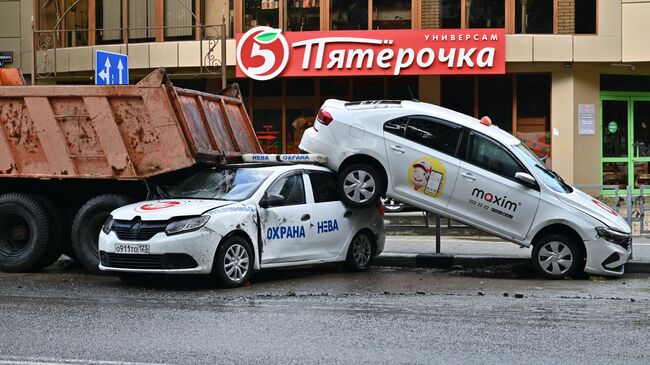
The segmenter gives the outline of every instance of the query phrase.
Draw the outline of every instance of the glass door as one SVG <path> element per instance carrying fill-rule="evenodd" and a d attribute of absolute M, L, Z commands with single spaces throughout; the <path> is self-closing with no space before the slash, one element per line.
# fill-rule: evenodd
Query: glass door
<path fill-rule="evenodd" d="M 601 173 L 603 185 L 618 186 L 620 190 L 625 190 L 627 185 L 631 186 L 634 193 L 638 193 L 640 186 L 650 186 L 650 96 L 603 96 L 601 100 L 601 150 L 602 156 Z M 605 190 L 611 191 L 611 187 Z"/>
<path fill-rule="evenodd" d="M 638 190 L 641 186 L 645 187 L 650 185 L 650 98 L 637 98 L 631 99 L 631 113 L 632 119 L 630 123 L 632 131 L 632 148 L 633 176 L 631 176 L 633 183 L 633 189 Z"/>
<path fill-rule="evenodd" d="M 601 148 L 602 156 L 601 173 L 603 185 L 613 185 L 625 190 L 629 182 L 630 145 L 629 140 L 628 120 L 629 98 L 625 97 L 608 97 L 607 99 L 603 98 L 601 102 Z"/>

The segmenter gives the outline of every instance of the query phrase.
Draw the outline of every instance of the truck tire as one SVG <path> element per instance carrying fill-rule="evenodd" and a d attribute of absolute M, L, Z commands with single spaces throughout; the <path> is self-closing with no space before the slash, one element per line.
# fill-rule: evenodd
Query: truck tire
<path fill-rule="evenodd" d="M 23 272 L 40 270 L 51 254 L 49 250 L 51 223 L 46 208 L 36 199 L 29 195 L 18 193 L 8 193 L 0 196 L 0 271 L 9 272 Z"/>
<path fill-rule="evenodd" d="M 81 264 L 91 273 L 99 273 L 99 262 L 98 241 L 101 228 L 112 211 L 118 208 L 129 204 L 129 199 L 122 195 L 106 194 L 94 197 L 81 206 L 73 221 L 72 228 L 72 244 L 75 255 Z"/>
<path fill-rule="evenodd" d="M 382 178 L 378 173 L 374 167 L 368 164 L 358 163 L 348 166 L 339 172 L 337 186 L 339 193 L 344 204 L 353 208 L 366 208 L 374 205 L 380 200 L 384 190 L 384 184 Z"/>
<path fill-rule="evenodd" d="M 44 197 L 36 195 L 32 195 L 32 198 L 36 200 L 44 209 L 48 217 L 49 223 L 50 236 L 48 245 L 49 247 L 47 253 L 39 264 L 39 268 L 45 268 L 53 264 L 59 259 L 63 252 L 63 245 L 66 239 L 69 240 L 69 225 L 62 216 L 61 212 L 57 208 L 51 201 Z"/>

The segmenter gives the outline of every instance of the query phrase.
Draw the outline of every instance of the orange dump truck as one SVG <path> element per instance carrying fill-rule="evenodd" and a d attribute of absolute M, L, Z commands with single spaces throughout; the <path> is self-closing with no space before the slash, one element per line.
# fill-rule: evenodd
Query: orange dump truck
<path fill-rule="evenodd" d="M 154 71 L 136 85 L 106 86 L 26 86 L 18 69 L 0 69 L 0 188 L 0 271 L 19 272 L 39 270 L 53 263 L 64 253 L 79 260 L 88 270 L 97 271 L 98 260 L 97 243 L 99 232 L 110 211 L 131 201 L 144 199 L 153 183 L 175 178 L 201 167 L 238 160 L 243 153 L 260 153 L 261 149 L 254 132 L 237 87 L 231 87 L 216 95 L 173 87 L 162 70 Z"/>

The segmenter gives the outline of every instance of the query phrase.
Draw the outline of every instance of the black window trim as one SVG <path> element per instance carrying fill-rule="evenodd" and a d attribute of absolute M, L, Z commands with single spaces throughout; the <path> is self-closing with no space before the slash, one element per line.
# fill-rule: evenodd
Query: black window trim
<path fill-rule="evenodd" d="M 507 148 L 500 142 L 491 137 L 477 131 L 467 128 L 468 132 L 467 135 L 465 155 L 461 160 L 467 163 L 501 177 L 515 182 L 521 185 L 535 190 L 540 191 L 539 183 L 538 182 L 534 188 L 525 184 L 513 177 L 511 178 L 503 176 L 493 171 L 488 170 L 483 167 L 474 164 L 469 161 L 470 154 L 472 145 L 471 142 L 471 138 L 475 135 L 482 137 L 494 143 L 508 154 L 512 158 L 513 158 L 522 170 L 521 172 L 525 172 L 532 176 L 534 176 L 526 166 Z"/>
<path fill-rule="evenodd" d="M 406 119 L 405 127 L 401 135 L 389 132 L 389 133 L 408 140 L 415 143 L 419 143 L 411 140 L 406 137 L 406 131 L 407 131 L 411 121 L 411 119 L 422 119 L 429 120 L 432 122 L 441 124 L 452 128 L 460 131 L 459 137 L 457 143 L 455 150 L 453 154 L 451 154 L 429 146 L 424 146 L 438 152 L 455 158 L 459 158 L 460 146 L 465 134 L 463 126 L 441 118 L 428 115 L 416 114 L 410 115 L 403 116 L 389 120 L 384 122 L 383 129 L 386 133 L 386 124 L 402 119 Z"/>

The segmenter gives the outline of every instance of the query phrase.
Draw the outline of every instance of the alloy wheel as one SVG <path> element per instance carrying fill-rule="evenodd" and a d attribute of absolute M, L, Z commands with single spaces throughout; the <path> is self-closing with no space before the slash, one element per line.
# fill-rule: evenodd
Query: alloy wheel
<path fill-rule="evenodd" d="M 246 275 L 249 269 L 249 255 L 245 248 L 239 244 L 234 244 L 229 247 L 224 257 L 224 267 L 226 276 L 232 281 L 235 282 L 241 281 Z"/>
<path fill-rule="evenodd" d="M 364 234 L 358 235 L 353 243 L 353 258 L 358 267 L 362 268 L 367 266 L 371 258 L 372 250 L 372 246 L 369 238 Z"/>

